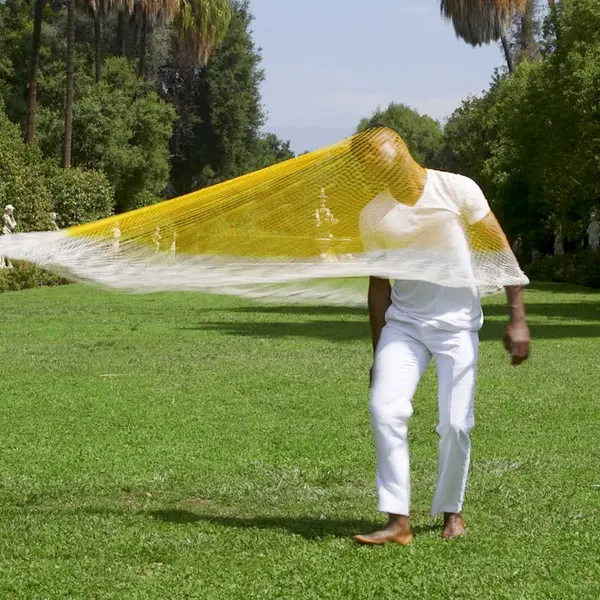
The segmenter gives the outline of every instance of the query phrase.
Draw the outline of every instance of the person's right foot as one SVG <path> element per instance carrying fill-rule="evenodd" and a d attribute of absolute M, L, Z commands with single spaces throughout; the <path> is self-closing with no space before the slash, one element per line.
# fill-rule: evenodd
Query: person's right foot
<path fill-rule="evenodd" d="M 367 545 L 381 545 L 387 543 L 395 543 L 401 545 L 407 545 L 413 540 L 413 534 L 407 518 L 405 517 L 399 520 L 391 518 L 383 529 L 370 534 L 363 534 L 354 536 L 353 539 L 359 543 Z"/>
<path fill-rule="evenodd" d="M 450 540 L 466 536 L 467 532 L 461 513 L 444 513 L 444 526 L 442 534 L 442 538 Z"/>

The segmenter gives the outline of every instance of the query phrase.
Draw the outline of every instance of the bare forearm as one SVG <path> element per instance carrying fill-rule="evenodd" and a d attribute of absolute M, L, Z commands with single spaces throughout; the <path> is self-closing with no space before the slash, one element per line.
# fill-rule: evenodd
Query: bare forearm
<path fill-rule="evenodd" d="M 524 296 L 524 289 L 520 286 L 508 286 L 506 289 L 506 294 L 509 312 L 509 315 L 511 323 L 522 323 L 526 320 Z"/>
<path fill-rule="evenodd" d="M 382 330 L 385 325 L 385 315 L 391 303 L 391 287 L 388 280 L 371 277 L 369 284 L 368 301 L 369 315 L 372 337 L 373 353 L 376 349 L 381 335 Z"/>

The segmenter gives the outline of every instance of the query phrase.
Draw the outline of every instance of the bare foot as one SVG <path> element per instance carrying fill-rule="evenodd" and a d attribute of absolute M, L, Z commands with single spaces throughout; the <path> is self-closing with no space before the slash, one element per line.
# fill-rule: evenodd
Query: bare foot
<path fill-rule="evenodd" d="M 388 522 L 383 529 L 370 534 L 358 535 L 354 536 L 354 540 L 362 544 L 371 545 L 379 545 L 387 543 L 395 543 L 401 545 L 407 545 L 413 540 L 413 534 L 410 526 L 408 517 L 401 515 L 390 515 Z"/>
<path fill-rule="evenodd" d="M 450 540 L 466 536 L 467 532 L 461 513 L 444 513 L 444 526 L 442 534 L 442 538 Z"/>

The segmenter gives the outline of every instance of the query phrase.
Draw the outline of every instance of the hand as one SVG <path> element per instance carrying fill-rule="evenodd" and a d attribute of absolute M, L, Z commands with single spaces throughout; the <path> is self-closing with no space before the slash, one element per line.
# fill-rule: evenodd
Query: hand
<path fill-rule="evenodd" d="M 506 329 L 503 338 L 504 346 L 511 356 L 512 361 L 512 365 L 517 366 L 524 362 L 529 357 L 531 339 L 530 332 L 528 327 L 525 321 L 519 321 L 517 322 L 511 322 Z"/>

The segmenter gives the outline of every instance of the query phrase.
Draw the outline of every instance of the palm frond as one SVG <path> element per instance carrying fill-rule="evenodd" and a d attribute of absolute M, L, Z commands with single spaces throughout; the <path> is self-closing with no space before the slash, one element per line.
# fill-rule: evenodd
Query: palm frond
<path fill-rule="evenodd" d="M 175 25 L 177 30 L 180 46 L 190 52 L 201 65 L 205 65 L 215 46 L 223 40 L 228 28 L 232 13 L 232 5 L 230 0 L 180 0 L 180 9 L 175 19 Z"/>
<path fill-rule="evenodd" d="M 527 0 L 441 0 L 441 10 L 443 17 L 452 22 L 457 36 L 474 46 L 491 43 L 498 40 L 510 27 L 516 12 L 522 13 L 526 8 Z"/>

